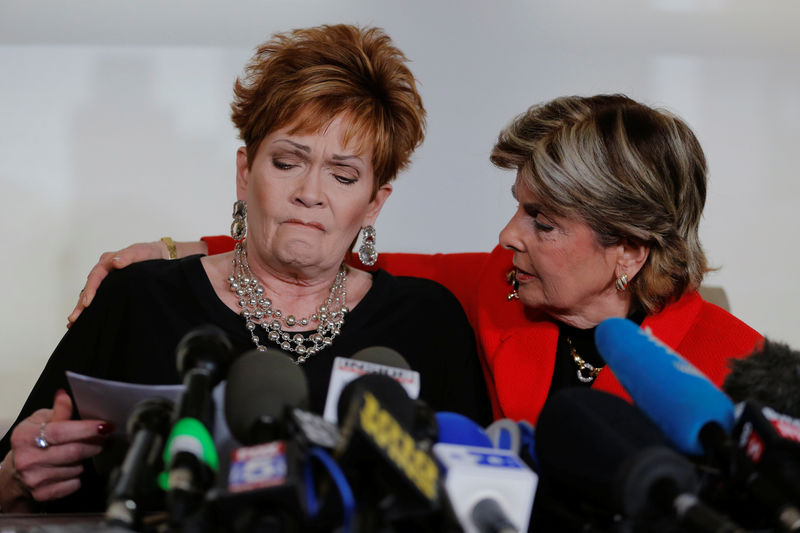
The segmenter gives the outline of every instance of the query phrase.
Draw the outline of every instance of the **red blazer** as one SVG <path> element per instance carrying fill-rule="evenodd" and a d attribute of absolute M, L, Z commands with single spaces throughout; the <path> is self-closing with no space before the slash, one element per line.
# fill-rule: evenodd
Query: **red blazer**
<path fill-rule="evenodd" d="M 381 253 L 374 269 L 382 268 L 395 275 L 424 277 L 439 282 L 455 294 L 464 308 L 475 332 L 496 418 L 506 417 L 535 423 L 548 393 L 553 372 L 558 334 L 558 328 L 545 314 L 525 308 L 518 300 L 507 301 L 510 286 L 506 281 L 506 273 L 512 268 L 511 253 L 497 246 L 491 253 L 423 254 Z M 689 292 L 657 314 L 646 316 L 642 326 L 649 328 L 655 336 L 691 362 L 719 386 L 728 372 L 727 359 L 749 354 L 764 339 L 760 334 L 721 308 L 705 301 L 697 292 Z M 604 369 L 593 383 L 592 387 L 630 399 L 610 369 Z M 230 251 L 234 245 L 230 237 L 204 237 L 211 254 Z"/>

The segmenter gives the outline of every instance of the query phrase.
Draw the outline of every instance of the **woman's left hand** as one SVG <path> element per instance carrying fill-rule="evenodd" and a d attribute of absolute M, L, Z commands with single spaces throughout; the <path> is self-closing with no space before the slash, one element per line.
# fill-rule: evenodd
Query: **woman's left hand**
<path fill-rule="evenodd" d="M 15 480 L 37 501 L 46 501 L 67 496 L 80 488 L 80 476 L 83 471 L 83 461 L 96 455 L 102 450 L 104 441 L 113 429 L 113 424 L 100 420 L 71 420 L 72 410 L 72 400 L 65 391 L 59 390 L 56 394 L 52 409 L 40 409 L 24 420 L 14 430 L 11 437 L 11 453 Z"/>

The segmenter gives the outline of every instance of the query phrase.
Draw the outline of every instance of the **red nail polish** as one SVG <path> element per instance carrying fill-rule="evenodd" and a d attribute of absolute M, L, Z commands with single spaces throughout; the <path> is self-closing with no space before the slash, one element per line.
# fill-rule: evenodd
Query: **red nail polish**
<path fill-rule="evenodd" d="M 105 422 L 98 424 L 97 429 L 98 434 L 103 435 L 107 435 L 113 432 L 116 426 L 111 422 Z"/>

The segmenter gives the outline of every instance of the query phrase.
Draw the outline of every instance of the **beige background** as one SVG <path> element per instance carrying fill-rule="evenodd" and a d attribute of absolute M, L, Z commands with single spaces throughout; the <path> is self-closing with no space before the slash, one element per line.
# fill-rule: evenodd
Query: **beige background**
<path fill-rule="evenodd" d="M 497 132 L 516 114 L 532 104 L 558 95 L 618 92 L 676 111 L 692 125 L 708 153 L 711 182 L 702 236 L 712 263 L 721 268 L 708 281 L 726 288 L 733 312 L 765 334 L 800 347 L 794 302 L 799 300 L 796 208 L 800 182 L 796 177 L 800 116 L 800 3 L 795 0 L 509 1 L 329 1 L 91 0 L 6 0 L 0 3 L 0 211 L 4 257 L 0 265 L 3 284 L 0 420 L 14 416 L 60 336 L 86 273 L 102 251 L 168 234 L 181 240 L 227 231 L 234 192 L 234 152 L 238 144 L 227 116 L 232 83 L 256 45 L 274 31 L 322 23 L 351 22 L 383 26 L 412 60 L 430 114 L 428 139 L 400 181 L 378 224 L 378 248 L 396 251 L 478 251 L 491 249 L 514 204 L 508 191 L 513 177 L 493 168 L 486 158 Z"/>

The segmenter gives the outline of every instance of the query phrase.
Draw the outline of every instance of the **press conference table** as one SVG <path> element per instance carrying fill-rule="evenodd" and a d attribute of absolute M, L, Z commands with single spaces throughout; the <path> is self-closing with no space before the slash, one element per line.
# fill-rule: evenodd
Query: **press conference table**
<path fill-rule="evenodd" d="M 98 532 L 125 532 L 130 533 L 130 529 L 112 526 L 105 524 L 103 513 L 65 513 L 61 514 L 0 514 L 0 533 L 73 532 L 91 531 Z M 163 519 L 163 515 L 145 518 L 145 523 L 154 523 Z M 148 529 L 144 526 L 143 531 Z"/>

